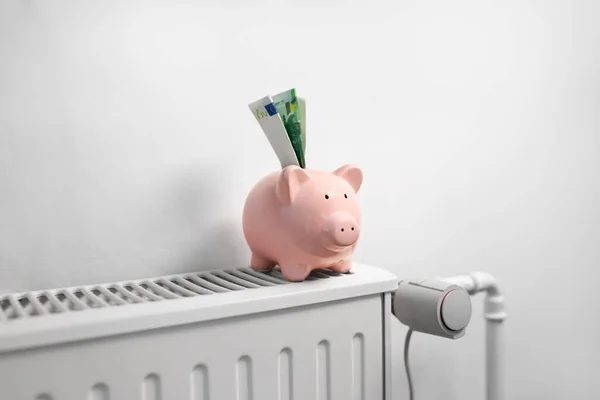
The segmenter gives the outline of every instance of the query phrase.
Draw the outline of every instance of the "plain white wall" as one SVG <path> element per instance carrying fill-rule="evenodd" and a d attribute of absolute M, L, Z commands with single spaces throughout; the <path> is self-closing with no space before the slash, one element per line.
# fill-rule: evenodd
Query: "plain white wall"
<path fill-rule="evenodd" d="M 366 179 L 359 195 L 364 214 L 363 234 L 355 259 L 392 270 L 401 277 L 448 275 L 482 268 L 495 274 L 505 290 L 510 312 L 507 324 L 508 399 L 592 399 L 598 394 L 600 305 L 597 283 L 600 278 L 600 2 L 594 1 L 340 1 L 155 1 L 9 0 L 0 2 L 0 289 L 20 290 L 99 282 L 247 264 L 249 254 L 241 233 L 240 216 L 245 195 L 258 178 L 278 167 L 278 162 L 246 104 L 264 95 L 295 87 L 308 103 L 308 165 L 329 170 L 348 162 L 362 165 Z M 466 338 L 456 341 L 415 335 L 411 350 L 417 399 L 482 399 L 484 387 L 482 310 L 480 298 L 474 300 L 474 317 Z M 394 325 L 396 399 L 407 398 L 401 356 L 405 327 Z"/>

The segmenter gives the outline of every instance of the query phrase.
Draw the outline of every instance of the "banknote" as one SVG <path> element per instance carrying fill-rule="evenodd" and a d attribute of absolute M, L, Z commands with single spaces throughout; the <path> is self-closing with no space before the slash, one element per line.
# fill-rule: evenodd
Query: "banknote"
<path fill-rule="evenodd" d="M 304 154 L 304 147 L 302 137 L 302 130 L 297 97 L 295 89 L 291 89 L 278 94 L 277 94 L 272 97 L 275 106 L 279 114 L 284 125 L 301 167 L 305 168 L 306 166 Z"/>
<path fill-rule="evenodd" d="M 300 118 L 302 137 L 302 146 L 304 157 L 306 163 L 306 102 L 304 98 L 297 97 L 298 103 L 299 118 Z"/>
<path fill-rule="evenodd" d="M 293 146 L 291 142 L 281 117 L 273 103 L 273 99 L 268 95 L 258 100 L 249 104 L 249 108 L 256 119 L 259 123 L 280 162 L 282 168 L 291 165 L 296 165 L 301 166 Z"/>

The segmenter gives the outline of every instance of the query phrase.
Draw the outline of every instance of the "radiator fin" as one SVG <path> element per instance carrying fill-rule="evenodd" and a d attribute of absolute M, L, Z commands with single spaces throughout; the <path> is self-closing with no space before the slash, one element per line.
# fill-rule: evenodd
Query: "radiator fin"
<path fill-rule="evenodd" d="M 330 345 L 327 340 L 323 340 L 318 344 L 317 351 L 317 384 L 318 388 L 317 395 L 317 400 L 331 400 L 331 362 Z"/>
<path fill-rule="evenodd" d="M 192 372 L 191 377 L 191 400 L 209 400 L 209 391 L 208 370 L 205 364 L 200 364 L 195 367 Z"/>
<path fill-rule="evenodd" d="M 88 306 L 93 308 L 96 307 L 100 308 L 108 305 L 103 299 L 86 288 L 81 289 L 74 292 L 75 296 L 84 302 Z"/>
<path fill-rule="evenodd" d="M 98 383 L 93 386 L 90 393 L 89 400 L 110 400 L 110 395 L 109 390 L 107 385 L 103 383 Z"/>
<path fill-rule="evenodd" d="M 293 400 L 293 354 L 291 349 L 286 347 L 280 352 L 278 365 L 279 371 L 279 383 L 279 400 Z"/>
<path fill-rule="evenodd" d="M 165 286 L 160 284 L 152 281 L 146 281 L 142 287 L 146 288 L 151 291 L 157 295 L 162 297 L 166 299 L 176 299 L 180 297 L 175 293 L 163 287 Z"/>
<path fill-rule="evenodd" d="M 221 286 L 215 284 L 201 277 L 195 276 L 191 276 L 185 279 L 199 286 L 209 290 L 216 293 L 229 292 L 229 290 Z"/>
<path fill-rule="evenodd" d="M 253 400 L 253 393 L 252 370 L 252 364 L 251 359 L 248 355 L 244 355 L 238 360 L 237 365 L 237 374 L 236 379 L 237 391 L 238 395 L 237 400 Z"/>
<path fill-rule="evenodd" d="M 362 333 L 358 333 L 353 336 L 352 351 L 353 393 L 353 400 L 366 400 L 365 393 L 365 366 L 364 368 L 365 358 L 364 336 Z"/>
<path fill-rule="evenodd" d="M 160 378 L 156 373 L 152 373 L 147 375 L 142 384 L 142 393 L 141 400 L 160 400 L 162 399 Z"/>
<path fill-rule="evenodd" d="M 228 280 L 224 279 L 219 276 L 215 274 L 216 275 L 209 275 L 203 276 L 203 278 L 212 283 L 222 287 L 223 288 L 228 290 L 226 291 L 242 290 L 246 289 L 246 288 Z"/>
<path fill-rule="evenodd" d="M 133 282 L 125 286 L 126 289 L 134 293 L 147 301 L 158 301 L 163 300 L 163 297 L 159 296 L 155 294 L 150 290 L 149 290 L 147 285 L 144 285 L 145 287 L 134 282 Z"/>
<path fill-rule="evenodd" d="M 213 294 L 214 292 L 203 287 L 190 282 L 189 280 L 184 279 L 180 277 L 176 277 L 172 282 L 193 292 L 196 294 Z"/>
<path fill-rule="evenodd" d="M 139 297 L 130 291 L 125 289 L 123 286 L 119 285 L 114 285 L 109 288 L 109 292 L 110 291 L 117 296 L 123 300 L 127 301 L 126 302 L 135 304 L 136 303 L 142 303 L 146 301 L 140 297 Z"/>
<path fill-rule="evenodd" d="M 99 287 L 91 291 L 97 296 L 102 298 L 105 302 L 111 306 L 116 306 L 126 304 L 126 302 L 119 297 L 115 295 L 105 287 Z"/>
<path fill-rule="evenodd" d="M 284 277 L 278 269 L 270 271 L 255 271 L 250 268 L 239 268 L 195 273 L 191 273 L 118 283 L 77 287 L 9 294 L 0 297 L 0 324 L 22 319 L 53 314 L 169 300 L 246 290 L 251 290 L 283 285 L 294 284 Z M 307 280 L 327 279 L 348 275 L 321 268 L 310 273 Z"/>

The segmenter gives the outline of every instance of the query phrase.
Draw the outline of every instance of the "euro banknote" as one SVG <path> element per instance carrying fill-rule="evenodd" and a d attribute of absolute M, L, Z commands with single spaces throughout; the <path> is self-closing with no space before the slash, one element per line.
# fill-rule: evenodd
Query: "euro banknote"
<path fill-rule="evenodd" d="M 249 108 L 260 125 L 280 162 L 282 168 L 291 165 L 303 166 L 300 163 L 281 117 L 275 105 L 271 96 L 266 96 L 258 100 L 249 104 Z"/>
<path fill-rule="evenodd" d="M 303 137 L 301 120 L 300 115 L 299 105 L 295 89 L 291 89 L 273 96 L 273 102 L 279 114 L 284 125 L 290 141 L 296 154 L 299 164 L 302 168 L 306 168 L 305 155 L 304 156 L 305 146 L 303 143 Z"/>
<path fill-rule="evenodd" d="M 304 98 L 297 97 L 298 102 L 299 118 L 300 118 L 302 137 L 302 148 L 304 156 L 306 163 L 306 102 Z"/>

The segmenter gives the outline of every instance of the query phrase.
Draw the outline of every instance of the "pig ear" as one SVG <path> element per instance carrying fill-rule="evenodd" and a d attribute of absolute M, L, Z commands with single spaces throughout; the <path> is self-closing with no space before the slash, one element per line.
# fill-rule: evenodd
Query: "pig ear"
<path fill-rule="evenodd" d="M 358 166 L 351 164 L 346 165 L 342 166 L 334 171 L 333 174 L 340 177 L 345 180 L 351 185 L 355 192 L 358 192 L 362 184 L 363 178 L 362 170 Z"/>
<path fill-rule="evenodd" d="M 285 204 L 290 204 L 302 184 L 311 179 L 306 171 L 298 166 L 294 165 L 290 165 L 283 169 L 279 176 L 276 188 L 277 197 Z"/>

